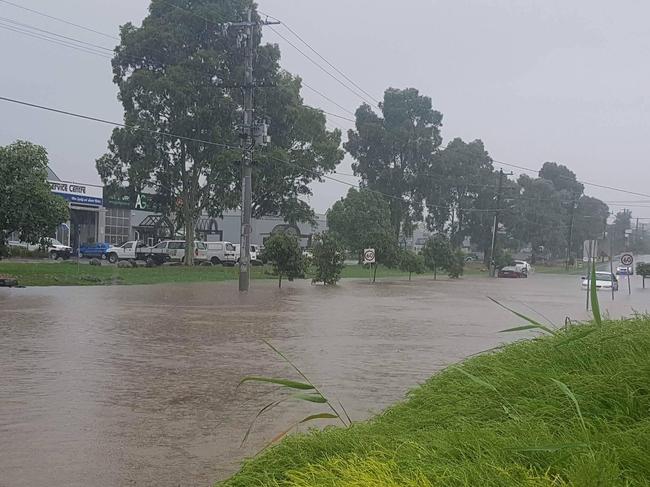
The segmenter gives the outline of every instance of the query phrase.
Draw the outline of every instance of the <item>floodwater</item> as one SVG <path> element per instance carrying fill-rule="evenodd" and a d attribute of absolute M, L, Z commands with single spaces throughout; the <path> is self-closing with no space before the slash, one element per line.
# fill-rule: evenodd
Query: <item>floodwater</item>
<path fill-rule="evenodd" d="M 406 392 L 448 364 L 522 335 L 498 334 L 498 330 L 523 323 L 486 299 L 487 294 L 531 315 L 528 305 L 557 324 L 566 318 L 585 319 L 585 297 L 575 277 L 536 275 L 527 280 L 492 280 L 471 277 L 456 281 L 427 280 L 383 282 L 371 285 L 361 280 L 349 280 L 331 289 L 299 281 L 278 290 L 273 282 L 254 282 L 250 295 L 238 295 L 235 282 L 207 284 L 72 288 L 39 288 L 0 290 L 0 485 L 9 487 L 43 485 L 58 486 L 209 485 L 232 474 L 243 459 L 255 453 L 286 426 L 318 408 L 284 406 L 257 424 L 244 448 L 239 444 L 256 411 L 279 393 L 270 386 L 248 384 L 236 389 L 239 379 L 251 373 L 293 378 L 292 370 L 262 343 L 263 337 L 288 354 L 327 395 L 341 400 L 354 420 L 364 419 L 403 398 Z M 602 293 L 602 306 L 616 316 L 647 310 L 650 294 L 635 279 L 631 297 L 624 286 L 612 305 L 608 293 Z"/>

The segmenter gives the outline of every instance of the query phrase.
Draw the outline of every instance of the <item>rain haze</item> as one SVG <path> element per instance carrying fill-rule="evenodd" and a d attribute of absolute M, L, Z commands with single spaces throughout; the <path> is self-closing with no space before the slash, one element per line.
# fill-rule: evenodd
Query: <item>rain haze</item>
<path fill-rule="evenodd" d="M 366 91 L 379 99 L 386 87 L 414 87 L 433 99 L 434 107 L 444 114 L 443 136 L 446 142 L 457 136 L 467 140 L 482 139 L 494 160 L 538 169 L 545 160 L 566 164 L 582 180 L 647 194 L 647 156 L 650 152 L 648 98 L 650 67 L 646 61 L 650 38 L 647 21 L 650 15 L 650 3 L 632 0 L 617 4 L 602 1 L 456 0 L 395 2 L 386 0 L 314 1 L 261 0 L 258 9 L 282 20 Z M 0 41 L 4 69 L 0 81 L 0 95 L 117 121 L 123 119 L 108 59 L 33 38 L 2 27 Z M 47 147 L 52 166 L 61 178 L 99 184 L 94 162 L 104 151 L 112 127 L 5 103 L 1 103 L 0 145 L 24 138 Z M 116 36 L 120 25 L 130 21 L 138 25 L 147 13 L 148 0 L 14 0 L 20 4 Z M 337 105 L 304 88 L 303 95 L 308 104 L 349 119 L 362 100 L 321 71 L 279 36 L 277 32 L 307 52 L 282 26 L 264 29 L 264 40 L 281 45 L 283 67 L 335 101 Z M 20 22 L 112 48 L 118 41 L 42 17 L 1 2 L 0 17 Z M 650 207 L 642 203 L 650 198 L 587 186 L 586 193 L 609 202 L 612 212 L 628 206 L 636 217 L 650 217 Z M 315 185 L 311 202 L 316 211 L 323 212 L 348 190 L 344 185 L 332 181 Z M 353 124 L 343 118 L 328 116 L 328 127 L 350 128 Z M 354 184 L 348 157 L 340 167 L 340 178 Z"/>

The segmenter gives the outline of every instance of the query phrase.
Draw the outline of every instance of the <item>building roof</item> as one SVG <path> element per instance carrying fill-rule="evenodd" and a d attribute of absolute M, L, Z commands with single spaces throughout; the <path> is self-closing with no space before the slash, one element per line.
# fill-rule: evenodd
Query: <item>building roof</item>
<path fill-rule="evenodd" d="M 47 179 L 51 181 L 60 181 L 60 179 L 48 165 L 47 167 L 47 175 L 48 173 Z"/>

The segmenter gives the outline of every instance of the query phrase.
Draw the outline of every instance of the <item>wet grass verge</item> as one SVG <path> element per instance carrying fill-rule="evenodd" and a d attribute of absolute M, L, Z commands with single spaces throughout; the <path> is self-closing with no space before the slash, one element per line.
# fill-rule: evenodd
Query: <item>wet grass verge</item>
<path fill-rule="evenodd" d="M 163 266 L 151 268 L 142 267 L 134 268 L 120 268 L 108 265 L 98 266 L 90 266 L 86 262 L 77 266 L 76 262 L 69 261 L 58 263 L 22 263 L 0 262 L 0 274 L 7 275 L 17 278 L 20 284 L 26 286 L 77 286 L 100 285 L 123 285 L 198 282 L 214 282 L 238 279 L 238 269 L 233 267 L 226 267 L 216 266 L 208 267 L 196 266 L 192 267 L 176 266 Z M 253 278 L 275 278 L 265 273 L 264 267 L 253 267 Z"/>
<path fill-rule="evenodd" d="M 369 421 L 355 424 L 347 429 L 331 427 L 321 431 L 292 435 L 244 464 L 240 472 L 220 486 L 348 487 L 437 486 L 647 486 L 650 470 L 647 453 L 650 449 L 650 317 L 639 317 L 628 320 L 574 326 L 553 336 L 515 343 L 498 351 L 467 360 L 436 375 L 409 394 L 406 400 Z"/>
<path fill-rule="evenodd" d="M 76 261 L 32 263 L 4 261 L 0 263 L 0 274 L 17 278 L 22 286 L 71 286 L 149 284 L 184 282 L 216 282 L 238 279 L 238 268 L 217 266 L 208 267 L 196 266 L 187 268 L 183 266 L 163 266 L 151 268 L 142 267 L 122 269 L 112 265 L 92 266 L 83 261 L 78 267 Z M 368 269 L 355 265 L 344 267 L 342 274 L 342 278 L 368 278 Z M 408 278 L 408 273 L 380 266 L 377 273 L 377 278 Z M 278 279 L 270 273 L 270 267 L 253 267 L 252 278 L 257 279 Z M 306 278 L 311 279 L 308 273 Z"/>

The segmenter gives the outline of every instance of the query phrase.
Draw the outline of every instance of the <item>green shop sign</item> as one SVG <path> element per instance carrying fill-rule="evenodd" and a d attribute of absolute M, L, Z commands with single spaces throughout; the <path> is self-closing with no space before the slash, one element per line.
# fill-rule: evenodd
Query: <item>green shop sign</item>
<path fill-rule="evenodd" d="M 104 187 L 103 197 L 105 208 L 117 208 L 137 210 L 157 211 L 159 200 L 158 195 L 142 193 L 132 195 L 127 188 L 121 187 L 117 188 L 109 187 Z"/>

